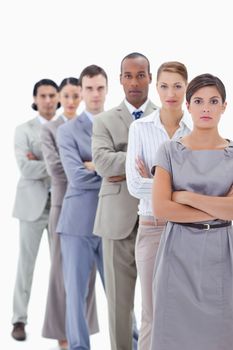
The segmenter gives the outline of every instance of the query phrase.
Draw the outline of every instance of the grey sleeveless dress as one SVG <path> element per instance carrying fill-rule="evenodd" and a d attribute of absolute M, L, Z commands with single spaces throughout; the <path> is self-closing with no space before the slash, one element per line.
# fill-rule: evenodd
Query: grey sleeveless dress
<path fill-rule="evenodd" d="M 187 227 L 169 222 L 166 227 L 161 240 L 155 265 L 153 286 L 154 302 L 154 318 L 152 334 L 151 350 L 233 350 L 233 232 L 232 227 L 227 227 L 202 231 L 195 228 Z M 186 190 L 208 195 L 219 196 L 225 195 L 233 184 L 233 141 L 224 150 L 191 150 L 182 145 L 179 141 L 171 141 L 163 144 L 158 151 L 156 164 L 162 167 L 172 174 L 173 190 Z M 220 220 L 214 223 L 220 223 Z"/>

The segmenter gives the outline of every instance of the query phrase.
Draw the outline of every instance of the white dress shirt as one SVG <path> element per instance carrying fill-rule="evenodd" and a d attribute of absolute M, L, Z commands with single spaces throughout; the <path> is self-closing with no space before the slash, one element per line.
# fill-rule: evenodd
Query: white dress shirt
<path fill-rule="evenodd" d="M 160 109 L 159 109 L 147 116 L 139 119 L 135 121 L 130 125 L 128 143 L 128 147 L 126 159 L 126 176 L 128 189 L 131 195 L 139 199 L 140 199 L 138 210 L 138 215 L 149 216 L 153 216 L 152 209 L 152 186 L 153 180 L 152 175 L 148 178 L 141 177 L 136 167 L 136 158 L 139 157 L 144 163 L 147 168 L 149 174 L 151 174 L 151 169 L 154 166 L 156 158 L 156 152 L 162 143 L 170 139 L 160 119 Z M 177 139 L 191 132 L 192 127 L 192 123 L 188 113 L 184 113 L 180 122 L 180 126 L 176 131 L 171 140 Z"/>
<path fill-rule="evenodd" d="M 139 111 L 139 110 L 143 112 L 143 114 L 145 110 L 149 101 L 149 99 L 146 100 L 143 105 L 139 106 L 141 107 L 136 109 L 133 105 L 131 105 L 125 98 L 124 102 L 127 108 L 132 116 L 133 121 L 135 119 L 133 115 L 134 110 L 135 111 Z"/>

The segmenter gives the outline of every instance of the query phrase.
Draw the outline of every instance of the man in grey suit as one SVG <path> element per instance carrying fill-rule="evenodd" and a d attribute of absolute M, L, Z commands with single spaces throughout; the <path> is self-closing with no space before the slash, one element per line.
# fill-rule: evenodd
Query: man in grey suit
<path fill-rule="evenodd" d="M 135 285 L 137 276 L 134 251 L 138 220 L 137 210 L 138 200 L 130 195 L 127 188 L 125 173 L 125 165 L 129 127 L 133 120 L 151 113 L 157 108 L 148 98 L 149 85 L 152 80 L 148 58 L 139 53 L 132 53 L 123 58 L 121 65 L 120 81 L 124 89 L 125 99 L 119 106 L 100 114 L 94 121 L 92 143 L 93 160 L 97 171 L 103 178 L 99 196 L 99 200 L 93 233 L 102 237 L 103 241 L 103 250 L 106 292 L 108 303 L 111 350 L 131 350 L 134 345 L 136 349 L 136 335 L 133 343 L 132 331 Z"/>
<path fill-rule="evenodd" d="M 64 198 L 57 228 L 57 231 L 60 235 L 64 280 L 66 295 L 66 327 L 69 350 L 86 350 L 90 349 L 89 331 L 87 323 L 86 311 L 87 297 L 90 279 L 93 268 L 96 265 L 104 285 L 102 251 L 102 242 L 100 238 L 93 235 L 93 230 L 94 222 L 98 200 L 98 195 L 102 179 L 96 172 L 92 162 L 91 147 L 92 125 L 95 115 L 103 111 L 105 98 L 107 91 L 107 76 L 104 70 L 100 66 L 92 65 L 85 68 L 80 75 L 81 92 L 86 108 L 84 112 L 79 116 L 60 126 L 57 133 L 57 141 L 61 159 L 68 181 L 67 191 Z"/>
<path fill-rule="evenodd" d="M 65 304 L 65 291 L 63 279 L 62 262 L 60 243 L 60 235 L 56 233 L 56 229 L 64 196 L 67 188 L 67 179 L 61 161 L 57 141 L 57 131 L 60 126 L 70 120 L 76 117 L 77 109 L 81 101 L 81 88 L 78 78 L 70 77 L 62 80 L 59 89 L 59 99 L 63 109 L 62 113 L 57 119 L 43 125 L 41 132 L 42 150 L 48 173 L 51 177 L 51 207 L 49 217 L 49 233 L 51 237 L 51 266 L 46 310 L 42 334 L 44 337 L 49 338 L 57 339 L 59 343 L 59 347 L 63 349 L 67 347 L 66 337 L 65 322 L 66 309 Z M 90 284 L 90 292 L 87 297 L 87 317 L 90 333 L 96 333 L 98 330 L 98 325 L 94 285 L 95 285 L 96 268 L 94 268 Z"/>
<path fill-rule="evenodd" d="M 27 312 L 35 263 L 41 239 L 44 229 L 47 229 L 50 204 L 50 179 L 47 172 L 41 149 L 40 134 L 42 124 L 46 123 L 54 117 L 58 103 L 58 87 L 56 83 L 49 79 L 42 79 L 36 83 L 33 90 L 34 101 L 32 108 L 38 111 L 38 116 L 31 120 L 17 127 L 15 133 L 15 153 L 17 162 L 21 175 L 17 187 L 13 216 L 19 219 L 20 231 L 20 244 L 17 273 L 14 291 L 13 308 L 13 316 L 12 320 L 13 326 L 12 337 L 16 340 L 22 341 L 26 339 L 25 326 L 27 322 Z"/>

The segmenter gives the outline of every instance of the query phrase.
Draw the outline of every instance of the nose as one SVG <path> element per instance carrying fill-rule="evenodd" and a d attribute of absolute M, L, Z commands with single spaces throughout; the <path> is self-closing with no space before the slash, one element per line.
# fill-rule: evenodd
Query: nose
<path fill-rule="evenodd" d="M 137 77 L 132 77 L 131 82 L 131 84 L 133 87 L 138 86 L 138 81 Z"/>
<path fill-rule="evenodd" d="M 209 105 L 208 104 L 204 104 L 203 108 L 203 112 L 209 112 Z"/>

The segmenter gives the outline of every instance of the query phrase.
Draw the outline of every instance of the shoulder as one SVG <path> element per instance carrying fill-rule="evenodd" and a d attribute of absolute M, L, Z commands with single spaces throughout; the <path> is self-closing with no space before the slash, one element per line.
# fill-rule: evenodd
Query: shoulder
<path fill-rule="evenodd" d="M 106 111 L 100 113 L 96 115 L 96 117 L 94 119 L 94 123 L 99 123 L 97 122 L 102 123 L 100 122 L 105 123 L 109 121 L 109 118 L 113 118 L 118 114 L 121 109 L 120 106 L 119 107 L 115 107 Z"/>

